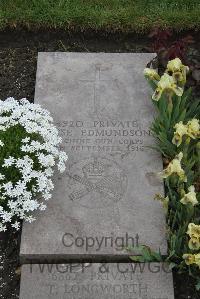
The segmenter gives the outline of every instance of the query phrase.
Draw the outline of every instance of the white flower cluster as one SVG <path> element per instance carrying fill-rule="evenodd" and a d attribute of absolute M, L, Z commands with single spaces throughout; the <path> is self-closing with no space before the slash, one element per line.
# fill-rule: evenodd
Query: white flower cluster
<path fill-rule="evenodd" d="M 19 150 L 20 154 L 14 155 L 6 156 L 6 141 L 0 139 L 0 152 L 4 154 L 5 158 L 1 160 L 0 171 L 0 231 L 6 231 L 6 223 L 11 223 L 12 227 L 19 229 L 20 225 L 19 220 L 25 220 L 31 222 L 36 219 L 30 214 L 36 210 L 45 210 L 46 206 L 43 201 L 51 198 L 51 192 L 54 187 L 51 178 L 54 173 L 54 168 L 56 164 L 60 172 L 65 171 L 65 163 L 67 160 L 66 152 L 60 151 L 59 147 L 62 140 L 58 135 L 58 131 L 54 125 L 53 120 L 49 112 L 37 104 L 33 104 L 24 98 L 17 102 L 14 98 L 9 98 L 4 101 L 0 101 L 0 136 L 10 128 L 17 126 L 25 130 L 27 136 L 20 141 Z M 9 169 L 17 171 L 20 175 L 18 181 L 13 181 L 7 173 L 9 173 Z M 32 135 L 40 138 L 32 138 Z"/>

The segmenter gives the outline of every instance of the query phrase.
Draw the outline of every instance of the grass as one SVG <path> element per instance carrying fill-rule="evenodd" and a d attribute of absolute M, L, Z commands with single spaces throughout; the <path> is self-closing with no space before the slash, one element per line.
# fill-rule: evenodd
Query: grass
<path fill-rule="evenodd" d="M 178 31 L 186 29 L 200 29 L 200 0 L 109 0 L 0 0 L 0 29 L 4 29 L 8 26 L 12 27 L 23 26 L 30 28 L 57 28 L 86 30 L 89 29 L 113 31 L 127 31 L 144 32 L 149 30 L 153 27 L 158 26 L 162 28 L 170 27 Z"/>

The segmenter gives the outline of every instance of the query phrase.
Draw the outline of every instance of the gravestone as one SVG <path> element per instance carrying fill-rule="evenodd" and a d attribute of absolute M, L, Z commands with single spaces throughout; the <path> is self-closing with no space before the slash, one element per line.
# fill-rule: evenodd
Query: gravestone
<path fill-rule="evenodd" d="M 151 135 L 149 127 L 153 119 L 154 111 L 150 97 L 151 91 L 143 76 L 143 70 L 148 62 L 153 58 L 155 54 L 67 53 L 39 53 L 38 61 L 35 98 L 35 102 L 48 109 L 52 115 L 63 139 L 62 146 L 69 156 L 66 172 L 62 175 L 56 174 L 54 180 L 55 187 L 52 198 L 49 202 L 46 212 L 36 213 L 37 220 L 33 223 L 24 223 L 23 227 L 20 256 L 23 262 L 36 261 L 57 261 L 61 259 L 72 260 L 88 260 L 97 262 L 103 259 L 108 261 L 127 260 L 129 254 L 125 247 L 134 247 L 145 244 L 156 250 L 166 254 L 167 248 L 165 234 L 165 218 L 162 206 L 157 202 L 153 200 L 155 193 L 163 193 L 163 185 L 156 175 L 162 168 L 162 160 L 160 155 L 150 147 L 154 145 L 155 141 Z"/>
<path fill-rule="evenodd" d="M 45 265 L 24 265 L 22 268 L 22 282 L 21 286 L 20 299 L 59 299 L 63 298 L 68 299 L 174 299 L 172 277 L 171 273 L 164 264 L 157 264 L 153 263 L 147 264 L 114 264 L 97 264 L 96 263 L 85 266 L 81 264 Z"/>
<path fill-rule="evenodd" d="M 37 220 L 33 224 L 24 223 L 23 228 L 20 252 L 22 263 L 28 263 L 22 267 L 20 299 L 97 299 L 174 299 L 172 275 L 164 263 L 130 263 L 128 247 L 136 254 L 139 245 L 147 245 L 163 254 L 167 252 L 165 232 L 165 217 L 161 205 L 153 200 L 155 193 L 163 193 L 163 184 L 158 179 L 156 173 L 162 169 L 162 161 L 160 155 L 150 148 L 154 143 L 149 128 L 154 116 L 153 106 L 150 99 L 150 89 L 143 77 L 143 69 L 154 56 L 153 54 L 58 53 L 39 53 L 36 84 L 35 101 L 50 111 L 63 138 L 62 148 L 70 155 L 64 175 L 56 174 L 54 178 L 55 188 L 46 213 L 36 213 Z M 76 260 L 77 264 L 68 263 Z"/>

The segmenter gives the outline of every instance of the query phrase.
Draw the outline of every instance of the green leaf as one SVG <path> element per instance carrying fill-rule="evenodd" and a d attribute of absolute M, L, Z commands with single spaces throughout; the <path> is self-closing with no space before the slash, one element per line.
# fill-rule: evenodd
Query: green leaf
<path fill-rule="evenodd" d="M 141 262 L 141 263 L 146 261 L 144 260 L 143 256 L 130 256 L 130 259 L 134 262 Z"/>
<path fill-rule="evenodd" d="M 200 278 L 195 286 L 198 291 L 200 290 Z"/>
<path fill-rule="evenodd" d="M 171 270 L 177 267 L 177 264 L 173 262 L 170 262 L 169 265 L 169 270 Z"/>

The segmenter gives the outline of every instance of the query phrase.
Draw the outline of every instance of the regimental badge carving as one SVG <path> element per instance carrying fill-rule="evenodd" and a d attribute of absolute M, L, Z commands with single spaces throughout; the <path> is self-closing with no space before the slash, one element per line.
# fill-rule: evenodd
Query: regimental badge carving
<path fill-rule="evenodd" d="M 104 207 L 118 202 L 122 199 L 126 191 L 127 185 L 127 176 L 125 172 L 118 163 L 110 159 L 102 157 L 91 157 L 82 160 L 73 164 L 70 168 L 68 174 L 69 198 L 79 204 L 85 206 L 89 208 Z"/>

